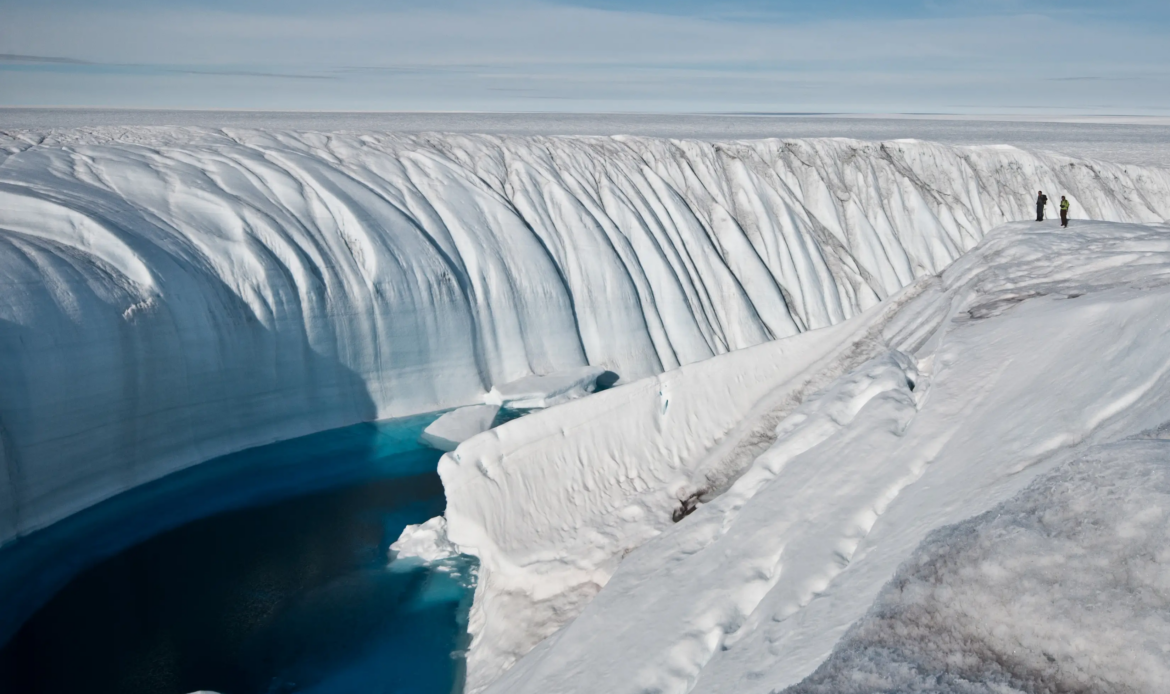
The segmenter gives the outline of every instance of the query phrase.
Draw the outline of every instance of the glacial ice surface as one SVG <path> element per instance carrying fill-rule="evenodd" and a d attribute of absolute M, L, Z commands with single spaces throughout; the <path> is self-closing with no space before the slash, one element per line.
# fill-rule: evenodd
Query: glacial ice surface
<path fill-rule="evenodd" d="M 1100 159 L 1120 163 L 1170 167 L 1170 118 L 1154 116 L 978 116 L 869 114 L 865 115 L 544 113 L 368 112 L 306 112 L 101 109 L 0 107 L 0 130 L 43 130 L 98 126 L 175 126 L 277 130 L 485 134 L 519 136 L 604 136 L 621 135 L 694 140 L 797 139 L 837 137 L 874 141 L 917 139 L 953 145 L 1007 144 L 1033 151 L 1050 151 L 1074 157 Z"/>
<path fill-rule="evenodd" d="M 1124 671 L 1165 654 L 1157 638 L 1167 618 L 1166 578 L 1158 567 L 1164 469 L 1156 459 L 1162 443 L 1125 443 L 1164 436 L 1170 411 L 1170 226 L 1074 221 L 1067 231 L 1052 222 L 1006 224 L 936 277 L 924 277 L 853 320 L 697 363 L 509 423 L 445 456 L 438 465 L 448 498 L 446 539 L 480 559 L 468 658 L 468 690 L 515 694 L 557 692 L 669 692 L 769 694 L 800 683 L 824 664 L 847 631 L 877 605 L 803 691 L 834 691 L 855 674 L 910 687 L 946 674 L 1037 693 L 1085 682 L 1090 691 L 1156 691 L 1164 670 Z M 918 556 L 954 556 L 955 568 L 905 569 L 892 586 L 910 585 L 910 596 L 885 586 L 933 530 L 983 514 L 1058 468 L 1056 476 L 1005 506 L 1003 525 L 982 518 L 948 536 L 1013 534 L 1030 514 L 1055 525 L 992 546 L 926 544 Z M 1101 627 L 1128 655 L 1113 661 L 1114 647 L 1088 652 L 1080 628 Z M 1111 452 L 1117 457 L 1102 469 L 1061 465 Z M 996 662 L 1015 646 L 1020 659 L 995 676 Z M 1081 574 L 1057 586 L 1063 563 Z M 943 610 L 961 624 L 941 624 L 931 616 Z M 940 606 L 959 593 L 973 602 Z M 1116 533 L 1117 547 L 1097 552 Z M 1092 596 L 1108 588 L 1106 603 Z"/>
<path fill-rule="evenodd" d="M 910 141 L 871 143 L 843 140 L 708 142 L 627 137 L 517 137 L 115 127 L 0 133 L 0 404 L 0 543 L 125 489 L 230 451 L 358 422 L 478 403 L 496 385 L 585 366 L 611 370 L 628 382 L 728 352 L 841 322 L 946 266 L 999 223 L 1029 217 L 1036 188 L 1067 193 L 1078 217 L 1156 223 L 1170 216 L 1170 172 L 996 147 L 958 147 Z"/>
<path fill-rule="evenodd" d="M 813 675 L 784 694 L 984 694 L 1068 692 L 1162 692 L 1170 688 L 1170 494 L 1170 429 L 1090 450 L 1086 456 L 1043 477 L 1015 497 L 979 517 L 933 532 L 883 589 L 867 615 L 848 631 L 827 661 Z"/>

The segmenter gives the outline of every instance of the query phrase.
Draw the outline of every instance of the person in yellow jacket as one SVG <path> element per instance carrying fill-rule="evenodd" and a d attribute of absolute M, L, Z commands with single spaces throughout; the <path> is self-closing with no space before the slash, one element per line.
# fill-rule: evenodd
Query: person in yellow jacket
<path fill-rule="evenodd" d="M 1059 208 L 1060 210 L 1061 226 L 1067 229 L 1068 223 L 1068 214 L 1070 207 L 1070 202 L 1062 195 Z"/>

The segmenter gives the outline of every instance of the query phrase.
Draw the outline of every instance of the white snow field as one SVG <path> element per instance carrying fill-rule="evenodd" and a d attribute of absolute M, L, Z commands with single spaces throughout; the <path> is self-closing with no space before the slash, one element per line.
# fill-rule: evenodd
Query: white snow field
<path fill-rule="evenodd" d="M 416 553 L 439 556 L 455 547 L 480 558 L 468 660 L 468 690 L 501 693 L 768 693 L 802 683 L 882 594 L 874 613 L 802 692 L 955 691 L 946 682 L 974 674 L 974 691 L 1163 691 L 1170 598 L 1165 559 L 1167 457 L 1161 443 L 1116 443 L 1170 428 L 1170 226 L 1074 221 L 1067 231 L 1054 222 L 1005 224 L 939 275 L 925 277 L 850 321 L 707 360 L 511 422 L 466 442 L 439 462 L 448 501 L 445 534 L 415 537 Z M 993 514 L 935 537 L 893 587 L 885 586 L 931 531 L 984 513 L 1044 474 L 1093 450 L 1107 467 L 1073 466 Z M 1037 515 L 1052 528 L 995 539 Z"/>
<path fill-rule="evenodd" d="M 1055 152 L 1069 156 L 1104 160 L 1119 163 L 1170 167 L 1170 116 L 1069 116 L 901 114 L 726 114 L 409 112 L 265 111 L 129 109 L 33 108 L 0 106 L 0 131 L 23 130 L 43 131 L 85 127 L 170 126 L 308 131 L 344 131 L 418 133 L 431 132 L 520 136 L 605 136 L 620 135 L 708 141 L 842 137 L 879 142 L 909 138 L 952 145 L 1011 145 L 1030 151 Z"/>
<path fill-rule="evenodd" d="M 1156 223 L 1170 216 L 1170 170 L 1084 161 L 1004 147 L 956 147 L 910 141 L 872 143 L 844 140 L 709 142 L 619 137 L 518 137 L 311 133 L 135 127 L 0 133 L 0 498 L 0 543 L 136 485 L 229 451 L 351 423 L 478 403 L 494 385 L 589 365 L 614 371 L 626 382 L 855 316 L 922 276 L 934 275 L 999 223 L 1031 217 L 1035 189 L 1067 193 L 1078 217 Z"/>
<path fill-rule="evenodd" d="M 871 612 L 850 631 L 822 668 L 788 694 L 869 694 L 873 692 L 991 694 L 1010 692 L 1162 692 L 1170 690 L 1170 445 L 1170 426 L 1138 438 L 1093 449 L 1086 457 L 1037 481 L 1025 492 L 984 515 L 933 534 L 881 592 Z"/>

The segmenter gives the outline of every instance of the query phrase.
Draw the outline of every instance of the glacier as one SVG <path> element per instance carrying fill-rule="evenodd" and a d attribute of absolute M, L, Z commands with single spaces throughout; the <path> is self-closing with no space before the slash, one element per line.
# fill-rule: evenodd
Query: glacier
<path fill-rule="evenodd" d="M 480 568 L 470 626 L 467 690 L 502 694 L 595 692 L 734 692 L 969 691 L 1045 692 L 1079 683 L 1087 691 L 1156 691 L 1166 671 L 1127 668 L 1166 655 L 1156 637 L 1170 621 L 1166 573 L 1141 557 L 1162 551 L 1166 462 L 1154 439 L 1165 439 L 1170 417 L 1170 226 L 1074 221 L 1067 231 L 1054 222 L 1005 224 L 938 275 L 923 277 L 850 321 L 716 357 L 537 414 L 470 439 L 439 462 L 448 501 L 445 532 L 418 545 L 448 544 L 479 558 Z M 1120 660 L 1077 641 L 1078 626 L 1103 628 L 1128 648 Z M 1011 517 L 1040 517 L 1053 526 L 1021 537 Z M 1104 471 L 1083 461 L 1119 450 Z M 1001 504 L 1000 510 L 937 536 L 931 532 L 986 513 Z M 986 532 L 979 544 L 950 540 Z M 1040 492 L 1016 496 L 1040 477 Z M 917 552 L 925 558 L 896 573 Z"/>
<path fill-rule="evenodd" d="M 934 275 L 1001 223 L 1028 217 L 1036 188 L 1069 194 L 1076 217 L 1156 224 L 1170 216 L 1170 172 L 994 146 L 962 147 L 910 141 L 875 143 L 836 139 L 711 142 L 630 137 L 520 137 L 362 132 L 336 133 L 190 128 L 112 127 L 0 132 L 0 544 L 124 490 L 230 451 L 356 422 L 476 404 L 496 385 L 587 366 L 613 371 L 627 382 L 857 317 L 919 278 Z"/>

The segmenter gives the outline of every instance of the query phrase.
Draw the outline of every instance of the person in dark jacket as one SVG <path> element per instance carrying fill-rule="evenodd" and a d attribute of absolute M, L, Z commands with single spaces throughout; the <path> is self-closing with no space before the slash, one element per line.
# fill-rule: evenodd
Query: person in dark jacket
<path fill-rule="evenodd" d="M 1060 210 L 1061 226 L 1067 229 L 1068 223 L 1068 216 L 1070 204 L 1066 197 L 1062 195 L 1059 207 Z"/>
<path fill-rule="evenodd" d="M 1044 195 L 1042 191 L 1039 191 L 1036 203 L 1037 215 L 1037 221 L 1039 222 L 1044 221 L 1044 213 L 1048 198 Z"/>

